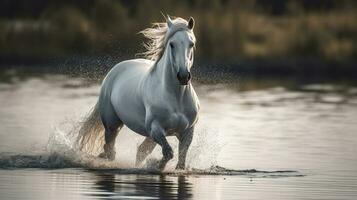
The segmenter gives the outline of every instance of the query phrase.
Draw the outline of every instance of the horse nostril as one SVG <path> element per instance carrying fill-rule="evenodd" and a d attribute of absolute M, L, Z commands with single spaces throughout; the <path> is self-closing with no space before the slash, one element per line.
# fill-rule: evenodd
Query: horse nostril
<path fill-rule="evenodd" d="M 177 79 L 181 81 L 181 78 L 179 72 L 177 74 Z"/>
<path fill-rule="evenodd" d="M 191 79 L 191 75 L 190 72 L 185 73 L 183 77 L 182 75 L 179 71 L 177 74 L 177 78 L 179 81 L 181 85 L 187 85 L 187 84 L 190 80 Z"/>

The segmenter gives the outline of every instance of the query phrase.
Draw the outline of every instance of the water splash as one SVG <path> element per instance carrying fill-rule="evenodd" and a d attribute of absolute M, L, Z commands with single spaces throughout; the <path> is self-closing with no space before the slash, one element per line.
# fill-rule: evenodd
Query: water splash
<path fill-rule="evenodd" d="M 100 159 L 90 155 L 84 153 L 75 148 L 74 141 L 75 141 L 72 132 L 66 132 L 55 127 L 54 133 L 50 134 L 46 150 L 45 152 L 27 154 L 29 153 L 0 153 L 0 168 L 80 168 L 108 168 L 117 166 L 115 162 L 110 162 L 106 160 Z M 76 130 L 73 126 L 71 130 Z"/>
<path fill-rule="evenodd" d="M 65 154 L 61 154 L 57 153 L 34 155 L 10 154 L 0 154 L 0 168 L 7 169 L 30 168 L 57 169 L 55 168 L 83 168 L 92 171 L 96 171 L 105 173 L 120 174 L 135 174 L 158 175 L 172 175 L 176 176 L 183 175 L 219 175 L 244 176 L 262 178 L 268 177 L 272 178 L 287 177 L 300 177 L 305 175 L 297 171 L 290 170 L 270 171 L 265 171 L 253 169 L 246 169 L 242 170 L 228 169 L 217 165 L 204 169 L 193 168 L 188 170 L 167 170 L 161 171 L 156 167 L 132 168 L 121 168 L 119 163 L 115 162 L 111 162 L 101 159 L 93 157 L 80 155 L 74 152 L 68 152 Z M 155 164 L 155 161 L 150 162 Z"/>
<path fill-rule="evenodd" d="M 205 140 L 209 135 L 205 129 L 198 133 L 197 138 L 200 142 L 194 143 L 192 147 L 192 152 L 189 157 L 188 162 L 190 167 L 186 170 L 175 170 L 171 167 L 166 168 L 166 170 L 162 171 L 158 170 L 158 165 L 159 159 L 151 157 L 146 162 L 143 168 L 137 168 L 131 167 L 117 161 L 110 161 L 93 156 L 79 151 L 75 146 L 75 137 L 72 132 L 79 129 L 75 123 L 62 123 L 62 129 L 56 128 L 54 132 L 50 135 L 47 147 L 47 151 L 43 153 L 33 154 L 0 153 L 0 168 L 5 169 L 30 168 L 43 168 L 47 169 L 64 168 L 81 168 L 93 171 L 97 171 L 106 173 L 121 174 L 141 174 L 172 175 L 176 176 L 183 175 L 235 175 L 253 177 L 296 177 L 304 175 L 296 171 L 261 171 L 254 169 L 240 170 L 228 169 L 214 164 L 214 159 L 210 162 L 212 166 L 203 169 L 191 167 L 202 162 L 206 161 L 215 157 L 214 155 L 204 159 L 203 149 L 207 152 L 216 151 L 220 148 L 218 144 L 207 150 L 207 144 L 201 141 L 210 142 Z M 200 155 L 202 159 L 197 159 Z M 194 162 L 195 158 L 199 161 Z"/>

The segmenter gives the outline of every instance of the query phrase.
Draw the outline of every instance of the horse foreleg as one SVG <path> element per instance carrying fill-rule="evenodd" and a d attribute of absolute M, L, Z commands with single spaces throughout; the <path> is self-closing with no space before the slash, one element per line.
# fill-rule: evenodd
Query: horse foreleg
<path fill-rule="evenodd" d="M 138 167 L 145 159 L 154 149 L 156 145 L 152 138 L 146 137 L 144 141 L 139 145 L 137 152 L 136 159 L 136 164 L 134 164 Z"/>
<path fill-rule="evenodd" d="M 185 165 L 187 153 L 189 147 L 192 141 L 193 136 L 193 132 L 194 128 L 192 126 L 192 128 L 178 135 L 177 136 L 179 140 L 179 155 L 178 162 L 176 166 L 176 169 L 185 169 Z"/>
<path fill-rule="evenodd" d="M 162 170 L 164 169 L 168 161 L 172 159 L 173 157 L 173 151 L 171 147 L 167 141 L 165 136 L 165 132 L 160 126 L 155 123 L 153 123 L 151 127 L 151 136 L 155 142 L 159 144 L 162 148 L 162 151 L 163 157 L 159 164 L 159 168 Z"/>

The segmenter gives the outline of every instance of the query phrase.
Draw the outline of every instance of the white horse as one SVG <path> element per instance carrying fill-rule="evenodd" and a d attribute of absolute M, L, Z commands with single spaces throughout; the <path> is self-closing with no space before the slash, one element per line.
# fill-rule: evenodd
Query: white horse
<path fill-rule="evenodd" d="M 134 132 L 146 137 L 138 149 L 135 163 L 138 167 L 153 150 L 157 144 L 161 145 L 163 157 L 159 165 L 162 170 L 168 161 L 173 158 L 173 151 L 165 136 L 176 136 L 179 141 L 179 156 L 176 169 L 184 169 L 187 152 L 192 140 L 194 127 L 198 119 L 199 103 L 197 96 L 190 81 L 191 77 L 190 69 L 193 63 L 195 40 L 193 30 L 195 21 L 192 17 L 187 21 L 181 18 L 172 19 L 168 17 L 165 23 L 156 23 L 151 27 L 140 32 L 151 41 L 146 45 L 147 51 L 143 55 L 148 59 L 136 59 L 124 61 L 112 68 L 103 81 L 98 102 L 91 114 L 80 130 L 78 140 L 80 148 L 93 151 L 96 141 L 100 140 L 99 132 L 103 126 L 105 131 L 103 144 L 104 151 L 98 156 L 112 160 L 115 158 L 114 144 L 119 130 L 125 125 Z"/>

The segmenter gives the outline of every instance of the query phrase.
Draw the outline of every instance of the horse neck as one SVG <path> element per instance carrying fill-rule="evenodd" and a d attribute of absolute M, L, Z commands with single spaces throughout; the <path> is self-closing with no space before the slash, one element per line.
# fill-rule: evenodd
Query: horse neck
<path fill-rule="evenodd" d="M 183 96 L 185 90 L 186 90 L 188 86 L 189 85 L 185 86 L 180 85 L 177 79 L 177 74 L 174 69 L 172 65 L 171 60 L 168 55 L 168 50 L 165 50 L 164 54 L 162 56 L 158 62 L 156 62 L 154 72 L 153 70 L 154 75 L 158 80 L 162 90 L 167 93 L 176 95 L 178 98 Z"/>

